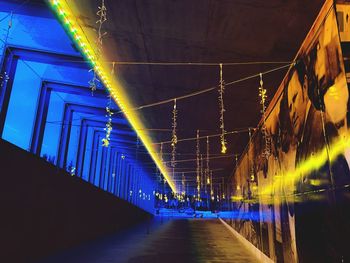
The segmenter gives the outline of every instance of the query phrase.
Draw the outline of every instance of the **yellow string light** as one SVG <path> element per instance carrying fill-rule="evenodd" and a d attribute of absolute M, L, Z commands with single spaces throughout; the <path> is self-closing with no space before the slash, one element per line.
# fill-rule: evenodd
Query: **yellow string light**
<path fill-rule="evenodd" d="M 209 159 L 210 149 L 209 142 L 209 138 L 207 135 L 206 140 L 206 161 L 205 178 L 206 184 L 209 185 L 210 183 L 209 173 L 210 169 L 209 164 Z"/>
<path fill-rule="evenodd" d="M 145 131 L 144 126 L 137 115 L 132 109 L 134 109 L 126 92 L 124 87 L 121 84 L 119 80 L 110 74 L 110 66 L 106 67 L 101 61 L 106 61 L 101 53 L 97 59 L 96 52 L 98 50 L 95 43 L 90 41 L 75 16 L 73 15 L 72 10 L 75 6 L 72 4 L 62 0 L 48 0 L 53 10 L 57 15 L 57 17 L 65 27 L 68 34 L 70 34 L 73 40 L 77 45 L 94 70 L 99 69 L 96 73 L 114 100 L 118 105 L 131 126 L 138 134 L 140 139 L 159 169 L 172 190 L 176 193 L 176 186 L 169 176 L 168 170 L 160 160 L 156 153 L 157 152 L 153 143 L 147 132 Z M 70 30 L 73 26 L 77 30 Z M 70 21 L 67 25 L 64 21 Z"/>
<path fill-rule="evenodd" d="M 221 133 L 220 137 L 221 147 L 221 153 L 225 154 L 227 150 L 227 143 L 225 137 L 224 118 L 224 111 L 225 113 L 223 96 L 224 94 L 224 90 L 225 84 L 224 86 L 222 67 L 222 63 L 219 64 L 220 68 L 220 81 L 219 85 L 220 85 L 219 93 L 219 97 L 220 115 L 220 125 Z"/>
<path fill-rule="evenodd" d="M 172 152 L 171 162 L 171 166 L 173 169 L 176 165 L 176 151 L 177 137 L 176 133 L 177 125 L 177 111 L 176 104 L 176 100 L 175 98 L 172 114 L 172 138 L 171 142 Z"/>
<path fill-rule="evenodd" d="M 259 74 L 260 78 L 260 82 L 259 83 L 260 85 L 258 89 L 259 91 L 260 102 L 261 108 L 261 112 L 263 121 L 262 128 L 261 127 L 263 137 L 265 141 L 265 145 L 264 150 L 262 154 L 267 160 L 271 153 L 271 145 L 270 137 L 267 131 L 266 126 L 266 107 L 267 91 L 263 86 L 263 82 L 262 73 Z"/>
<path fill-rule="evenodd" d="M 110 137 L 112 129 L 112 118 L 113 112 L 110 107 L 111 107 L 111 97 L 109 97 L 108 102 L 106 108 L 106 113 L 107 121 L 106 126 L 104 129 L 106 132 L 105 138 L 102 139 L 102 146 L 107 147 L 109 146 L 110 141 Z"/>
<path fill-rule="evenodd" d="M 197 130 L 197 134 L 196 149 L 196 166 L 197 164 L 196 173 L 197 191 L 197 197 L 199 200 L 200 196 L 200 152 L 199 135 L 199 130 Z"/>

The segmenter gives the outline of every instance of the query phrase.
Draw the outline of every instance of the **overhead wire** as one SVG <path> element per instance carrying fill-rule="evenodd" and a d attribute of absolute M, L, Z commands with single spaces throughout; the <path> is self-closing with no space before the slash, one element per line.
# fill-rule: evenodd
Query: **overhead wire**
<path fill-rule="evenodd" d="M 235 130 L 232 131 L 223 133 L 226 135 L 232 134 L 236 134 L 245 132 L 249 131 L 249 129 L 254 131 L 256 129 L 254 128 L 244 128 Z M 202 136 L 197 137 L 200 139 L 203 139 L 215 137 L 218 137 L 222 134 L 220 133 L 216 134 L 214 134 Z M 178 139 L 178 142 L 191 141 L 195 140 L 198 138 L 196 137 L 192 137 L 188 138 Z M 164 141 L 160 142 L 154 143 L 155 145 L 162 144 L 168 144 L 172 142 L 170 141 Z"/>
<path fill-rule="evenodd" d="M 156 102 L 148 104 L 143 105 L 129 109 L 127 110 L 130 111 L 136 111 L 147 108 L 169 103 L 174 101 L 175 100 L 179 101 L 185 99 L 206 93 L 219 88 L 217 87 L 219 86 L 212 86 L 212 87 L 190 93 L 180 96 L 171 98 Z M 247 76 L 227 83 L 225 83 L 225 88 L 234 84 L 236 84 L 244 81 L 258 77 L 262 74 L 264 75 L 272 73 L 282 69 L 289 68 L 290 66 L 295 64 L 295 62 L 292 62 L 285 65 L 275 68 L 259 73 L 252 75 Z M 117 112 L 116 113 L 116 114 L 123 113 L 125 112 L 121 110 Z"/>

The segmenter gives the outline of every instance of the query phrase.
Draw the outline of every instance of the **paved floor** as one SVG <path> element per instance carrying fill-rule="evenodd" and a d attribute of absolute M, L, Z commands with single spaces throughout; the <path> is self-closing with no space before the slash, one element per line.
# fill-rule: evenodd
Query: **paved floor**
<path fill-rule="evenodd" d="M 165 218 L 161 220 L 159 218 L 148 224 L 139 226 L 119 234 L 83 245 L 78 248 L 57 255 L 40 262 L 43 263 L 74 263 L 78 262 L 91 263 L 109 263 L 113 262 L 132 263 L 180 263 L 189 262 L 193 263 L 200 262 L 258 262 L 226 228 L 218 219 L 185 219 Z"/>

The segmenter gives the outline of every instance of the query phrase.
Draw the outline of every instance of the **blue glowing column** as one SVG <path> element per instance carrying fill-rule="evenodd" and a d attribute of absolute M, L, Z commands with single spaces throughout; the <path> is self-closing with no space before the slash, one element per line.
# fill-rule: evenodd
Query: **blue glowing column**
<path fill-rule="evenodd" d="M 35 121 L 33 133 L 30 150 L 33 154 L 38 155 L 40 155 L 44 134 L 45 126 L 47 118 L 48 111 L 51 94 L 51 89 L 46 86 L 45 82 L 42 82 L 42 85 L 40 91 L 39 99 Z"/>
<path fill-rule="evenodd" d="M 110 184 L 110 180 L 112 176 L 111 175 L 111 168 L 112 150 L 110 145 L 107 149 L 106 165 L 105 168 L 105 176 L 104 189 L 108 192 L 109 192 Z"/>
<path fill-rule="evenodd" d="M 101 162 L 100 168 L 99 171 L 100 176 L 99 185 L 100 188 L 105 189 L 104 186 L 105 185 L 106 167 L 108 152 L 108 148 L 106 147 L 102 147 Z"/>
<path fill-rule="evenodd" d="M 113 149 L 112 153 L 112 157 L 110 167 L 110 174 L 111 174 L 110 178 L 109 187 L 108 191 L 112 193 L 115 193 L 115 189 L 116 175 L 116 166 L 117 156 L 115 148 L 111 148 Z"/>
<path fill-rule="evenodd" d="M 128 201 L 131 202 L 131 198 L 132 199 L 130 195 L 130 191 L 132 187 L 132 179 L 134 172 L 134 168 L 135 167 L 131 166 L 130 167 L 128 178 L 128 181 L 126 189 L 126 193 L 128 198 Z"/>
<path fill-rule="evenodd" d="M 94 131 L 93 129 L 92 140 L 91 157 L 90 166 L 89 177 L 88 181 L 92 184 L 94 184 L 95 178 L 96 165 L 97 161 L 98 147 L 99 145 L 98 134 L 95 129 Z"/>
<path fill-rule="evenodd" d="M 86 120 L 82 120 L 81 125 L 80 133 L 79 138 L 79 146 L 77 152 L 77 157 L 76 172 L 77 176 L 82 177 L 83 177 L 83 170 L 84 160 L 87 144 L 88 128 L 86 122 Z"/>
<path fill-rule="evenodd" d="M 70 109 L 70 105 L 65 103 L 65 107 L 63 121 L 60 138 L 58 154 L 58 166 L 64 169 L 66 169 L 66 160 L 68 152 L 68 145 L 71 129 L 72 117 L 73 113 Z"/>
<path fill-rule="evenodd" d="M 134 205 L 135 203 L 135 199 L 136 189 L 135 191 L 136 185 L 136 178 L 138 171 L 134 171 L 132 175 L 131 185 L 130 190 L 132 194 L 131 195 L 131 201 Z"/>
<path fill-rule="evenodd" d="M 121 155 L 119 152 L 117 155 L 117 177 L 116 184 L 117 196 L 120 197 L 121 197 L 121 188 L 122 174 L 122 170 L 123 158 L 122 160 Z"/>

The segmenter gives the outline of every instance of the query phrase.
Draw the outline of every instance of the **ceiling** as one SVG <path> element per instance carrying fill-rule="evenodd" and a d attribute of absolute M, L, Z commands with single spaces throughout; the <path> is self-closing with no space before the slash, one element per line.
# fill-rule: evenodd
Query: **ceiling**
<path fill-rule="evenodd" d="M 102 25 L 107 33 L 103 43 L 103 51 L 108 61 L 149 62 L 194 62 L 217 63 L 244 62 L 283 62 L 292 60 L 316 17 L 324 1 L 320 0 L 309 1 L 299 0 L 172 0 L 105 0 L 108 20 Z M 219 79 L 219 66 L 197 65 L 166 66 L 162 65 L 115 65 L 115 72 L 135 106 L 148 104 L 176 97 L 218 85 Z M 177 101 L 178 115 L 177 121 L 178 129 L 177 135 L 179 139 L 195 137 L 197 128 L 202 136 L 220 133 L 219 124 L 219 111 L 218 90 L 214 90 L 197 96 Z M 225 130 L 229 132 L 238 129 L 257 126 L 260 118 L 260 112 L 258 92 L 259 77 L 228 86 L 224 92 L 225 118 Z M 210 137 L 210 154 L 217 158 L 210 160 L 210 166 L 216 178 L 231 176 L 235 163 L 233 155 L 242 153 L 249 139 L 247 131 L 237 134 L 227 135 L 228 151 L 225 155 L 220 154 L 220 137 Z M 164 104 L 139 110 L 138 114 L 148 129 L 153 141 L 158 142 L 171 140 L 172 111 L 173 103 Z M 177 160 L 193 160 L 177 163 L 175 171 L 184 172 L 189 181 L 195 178 L 196 162 L 196 140 L 177 143 Z M 226 83 L 281 66 L 276 64 L 264 64 L 223 66 L 223 78 Z M 89 0 L 75 0 L 74 10 L 79 10 L 78 21 L 85 30 L 96 30 L 97 11 L 101 1 Z M 264 86 L 268 93 L 268 99 L 272 98 L 286 72 L 287 68 L 263 76 Z M 206 154 L 206 139 L 201 141 L 201 153 Z M 171 153 L 170 144 L 165 144 L 163 153 Z M 170 160 L 171 155 L 167 154 L 163 159 Z"/>

